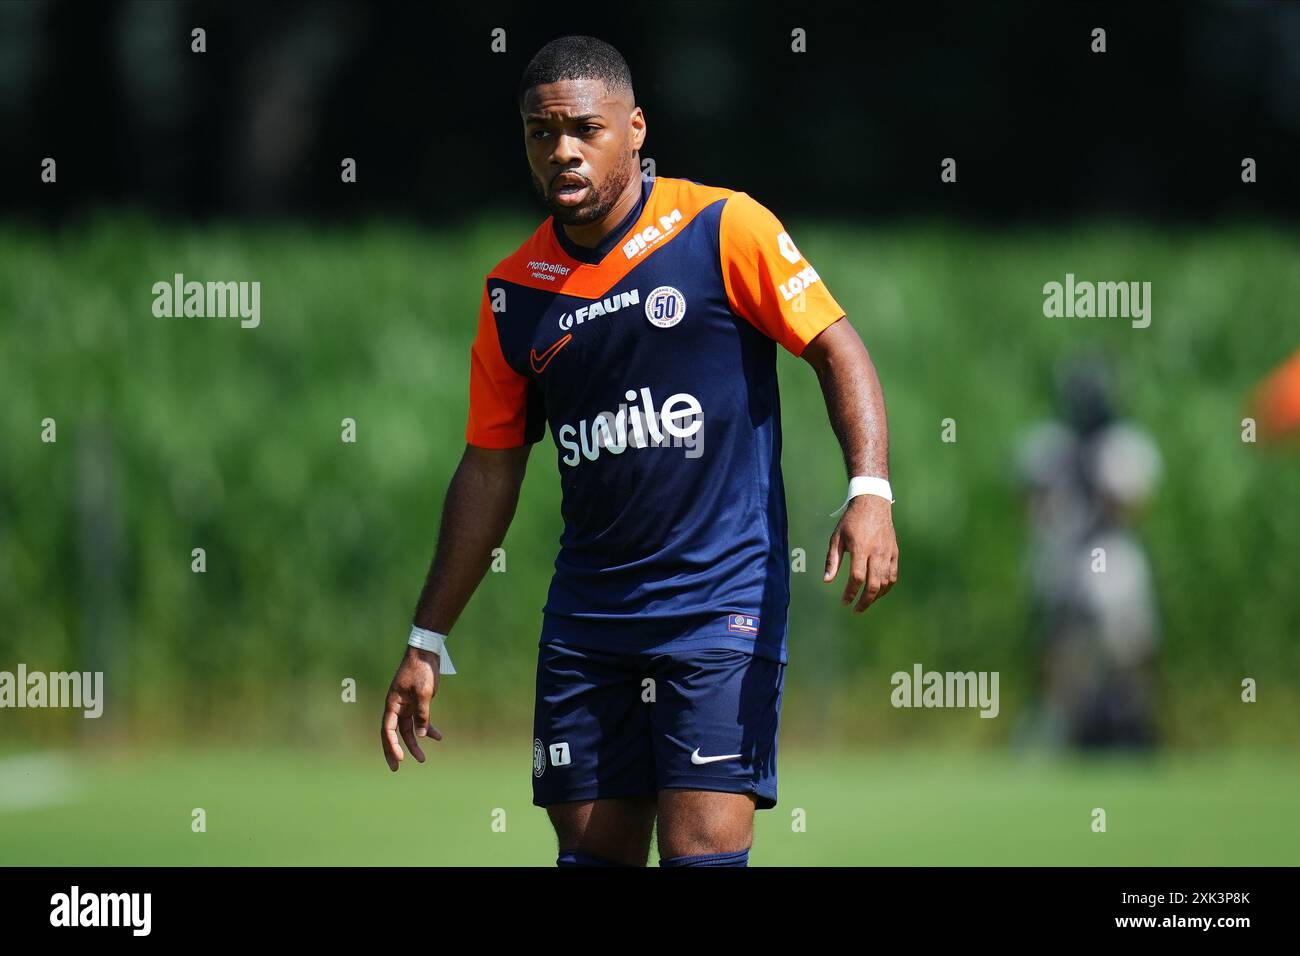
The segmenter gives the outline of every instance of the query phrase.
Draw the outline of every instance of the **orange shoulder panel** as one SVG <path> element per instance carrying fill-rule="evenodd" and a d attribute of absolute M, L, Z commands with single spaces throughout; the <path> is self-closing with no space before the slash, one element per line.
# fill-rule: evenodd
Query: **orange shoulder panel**
<path fill-rule="evenodd" d="M 823 330 L 845 315 L 845 311 L 833 297 L 817 272 L 798 250 L 786 229 L 773 213 L 744 192 L 735 192 L 728 199 L 721 215 L 719 241 L 724 283 L 732 309 L 796 356 Z"/>

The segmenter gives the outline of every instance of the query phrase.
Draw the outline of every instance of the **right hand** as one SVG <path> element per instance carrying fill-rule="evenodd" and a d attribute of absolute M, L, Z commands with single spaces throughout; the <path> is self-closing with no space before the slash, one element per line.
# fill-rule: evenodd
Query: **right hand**
<path fill-rule="evenodd" d="M 438 654 L 409 646 L 404 658 L 399 666 L 388 691 L 381 729 L 381 739 L 385 757 L 390 769 L 396 773 L 404 756 L 398 736 L 398 729 L 408 748 L 420 763 L 425 762 L 425 756 L 417 741 L 418 737 L 429 736 L 438 741 L 442 740 L 442 733 L 429 722 L 429 706 L 431 698 L 436 694 L 440 672 L 440 658 Z"/>

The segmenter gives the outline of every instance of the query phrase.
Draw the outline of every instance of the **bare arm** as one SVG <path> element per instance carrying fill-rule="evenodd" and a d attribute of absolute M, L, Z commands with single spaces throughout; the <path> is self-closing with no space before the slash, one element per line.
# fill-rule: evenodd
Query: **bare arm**
<path fill-rule="evenodd" d="M 843 318 L 828 327 L 806 347 L 801 356 L 817 371 L 832 428 L 841 446 L 848 476 L 869 475 L 888 478 L 888 430 L 882 389 L 873 362 L 855 329 Z M 841 602 L 847 606 L 862 591 L 854 612 L 861 613 L 896 582 L 898 550 L 892 522 L 891 503 L 875 495 L 861 495 L 852 499 L 832 534 L 829 544 L 824 582 L 831 582 L 837 575 L 843 553 L 851 554 L 849 577 Z"/>
<path fill-rule="evenodd" d="M 493 550 L 501 544 L 514 515 L 531 445 L 501 450 L 486 449 L 468 445 L 446 493 L 435 554 L 415 610 L 414 625 L 445 634 L 450 631 L 489 567 Z"/>
<path fill-rule="evenodd" d="M 531 445 L 516 448 L 497 450 L 468 446 L 446 492 L 435 554 L 415 611 L 414 624 L 447 635 L 490 566 L 492 552 L 504 538 L 516 508 Z M 440 662 L 438 653 L 408 647 L 389 688 L 381 728 L 381 742 L 390 769 L 396 771 L 404 757 L 397 733 L 420 763 L 426 760 L 416 738 L 428 735 L 440 741 L 443 734 L 429 722 L 429 702 L 438 690 Z"/>

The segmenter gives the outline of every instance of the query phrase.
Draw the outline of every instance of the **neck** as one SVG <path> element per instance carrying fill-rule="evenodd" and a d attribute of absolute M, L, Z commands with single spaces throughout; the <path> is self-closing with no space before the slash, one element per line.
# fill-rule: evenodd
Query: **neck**
<path fill-rule="evenodd" d="M 629 179 L 618 199 L 605 216 L 599 220 L 579 225 L 562 224 L 567 237 L 576 244 L 588 248 L 593 248 L 620 223 L 634 207 L 641 194 L 642 185 L 640 175 L 632 175 Z"/>

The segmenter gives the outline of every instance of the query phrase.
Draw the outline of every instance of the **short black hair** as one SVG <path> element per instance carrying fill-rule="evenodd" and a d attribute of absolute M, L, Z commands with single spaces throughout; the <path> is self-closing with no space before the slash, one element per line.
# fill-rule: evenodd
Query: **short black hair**
<path fill-rule="evenodd" d="M 615 47 L 597 38 L 586 36 L 564 36 L 551 41 L 541 48 L 529 62 L 522 75 L 517 93 L 519 107 L 522 112 L 526 92 L 536 86 L 564 80 L 595 79 L 603 81 L 608 91 L 615 93 L 625 92 L 634 97 L 630 70 L 625 60 Z"/>

